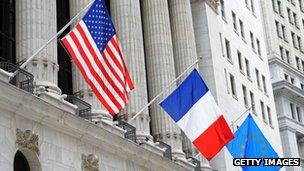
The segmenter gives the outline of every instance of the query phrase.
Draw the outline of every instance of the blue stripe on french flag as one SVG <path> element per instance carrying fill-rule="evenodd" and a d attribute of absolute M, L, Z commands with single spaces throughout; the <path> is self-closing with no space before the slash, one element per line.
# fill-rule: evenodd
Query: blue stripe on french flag
<path fill-rule="evenodd" d="M 160 104 L 162 107 L 171 117 L 179 126 L 198 149 L 206 158 L 206 159 L 210 160 L 233 138 L 233 134 L 230 129 L 228 125 L 214 99 L 208 88 L 196 69 L 194 69 L 187 78 L 183 81 L 179 87 L 175 90 Z"/>

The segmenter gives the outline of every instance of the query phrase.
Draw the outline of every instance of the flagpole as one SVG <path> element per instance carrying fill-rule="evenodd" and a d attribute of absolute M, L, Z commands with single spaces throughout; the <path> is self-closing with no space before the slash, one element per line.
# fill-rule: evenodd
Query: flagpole
<path fill-rule="evenodd" d="M 10 81 L 12 79 L 18 74 L 19 70 L 19 69 L 23 69 L 28 63 L 36 57 L 36 55 L 37 55 L 55 39 L 63 33 L 78 17 L 94 3 L 94 0 L 91 2 L 80 11 L 65 25 L 57 34 L 52 37 L 41 47 L 31 56 L 18 68 L 10 77 Z"/>
<path fill-rule="evenodd" d="M 131 118 L 128 122 L 129 123 L 130 123 L 138 116 L 147 108 L 152 104 L 163 94 L 173 85 L 175 84 L 178 79 L 180 79 L 183 75 L 187 73 L 187 71 L 188 71 L 202 59 L 202 57 L 199 57 L 197 60 L 186 69 L 175 79 L 166 87 L 156 96 L 145 106 Z"/>

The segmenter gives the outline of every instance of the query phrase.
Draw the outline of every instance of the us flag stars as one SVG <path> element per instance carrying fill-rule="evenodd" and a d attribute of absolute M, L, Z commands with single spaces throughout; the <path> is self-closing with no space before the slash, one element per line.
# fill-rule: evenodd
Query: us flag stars
<path fill-rule="evenodd" d="M 84 16 L 83 20 L 87 26 L 89 31 L 92 36 L 92 37 L 96 43 L 99 50 L 102 51 L 104 50 L 107 43 L 116 33 L 116 31 L 107 11 L 104 5 L 99 3 L 95 3 L 92 7 L 92 10 L 88 11 L 88 13 Z"/>

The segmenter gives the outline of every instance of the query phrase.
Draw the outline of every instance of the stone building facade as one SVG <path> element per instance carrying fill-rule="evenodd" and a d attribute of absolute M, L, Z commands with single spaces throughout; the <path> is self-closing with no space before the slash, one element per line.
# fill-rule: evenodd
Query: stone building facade
<path fill-rule="evenodd" d="M 243 112 L 250 109 L 260 127 L 277 152 L 282 156 L 281 143 L 269 72 L 260 1 L 256 0 L 238 2 L 231 0 L 109 0 L 106 1 L 121 44 L 125 59 L 136 87 L 130 94 L 130 103 L 115 119 L 107 113 L 87 85 L 76 68 L 71 62 L 61 45 L 54 40 L 9 84 L 4 74 L 0 69 L 0 117 L 1 145 L 0 166 L 6 170 L 13 170 L 15 162 L 27 165 L 32 170 L 183 170 L 239 170 L 232 166 L 232 158 L 226 148 L 209 163 L 201 156 L 197 156 L 198 153 L 181 131 L 160 107 L 157 103 L 176 86 L 174 86 L 162 97 L 140 115 L 128 126 L 120 124 L 127 122 L 143 107 L 189 66 L 201 56 L 202 58 L 196 67 L 200 70 L 217 102 L 234 130 L 241 124 L 245 116 L 233 123 Z M 11 19 L 2 23 L 1 32 L 7 36 L 1 38 L 1 64 L 2 68 L 12 71 L 14 67 L 6 63 L 19 64 L 23 62 L 43 45 L 75 15 L 89 4 L 92 0 L 6 0 L 2 3 Z M 136 137 L 130 138 L 129 129 L 134 130 L 136 127 Z M 89 116 L 85 115 L 83 106 L 89 106 Z M 29 89 L 31 79 L 34 80 L 34 90 Z M 27 82 L 21 81 L 27 78 Z"/>
<path fill-rule="evenodd" d="M 265 30 L 267 35 L 267 41 L 270 71 L 274 94 L 282 142 L 283 149 L 285 157 L 301 157 L 303 164 L 304 148 L 303 144 L 304 130 L 303 120 L 304 108 L 304 29 L 304 0 L 274 0 L 272 1 L 263 1 L 262 6 L 264 16 L 267 16 L 264 21 Z M 302 168 L 298 167 L 289 167 L 288 170 L 303 170 L 303 165 Z"/>

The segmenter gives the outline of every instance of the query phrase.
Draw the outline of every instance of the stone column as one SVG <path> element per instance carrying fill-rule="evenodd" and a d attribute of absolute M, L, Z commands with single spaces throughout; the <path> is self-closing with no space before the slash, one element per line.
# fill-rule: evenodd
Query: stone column
<path fill-rule="evenodd" d="M 147 67 L 148 84 L 149 98 L 150 100 L 156 96 L 160 92 L 175 78 L 175 73 L 173 51 L 170 23 L 168 4 L 167 0 L 143 0 L 142 3 L 143 19 L 144 31 L 145 47 Z M 183 158 L 184 154 L 182 150 L 182 146 L 181 131 L 169 116 L 164 111 L 156 102 L 150 107 L 150 113 L 152 121 L 152 132 L 155 139 L 163 141 L 168 144 L 172 146 L 172 152 L 173 156 Z"/>
<path fill-rule="evenodd" d="M 193 25 L 190 0 L 169 0 L 170 18 L 171 23 L 172 37 L 175 68 L 176 70 L 176 76 L 180 75 L 183 71 L 191 65 L 197 58 L 195 39 Z"/>
<path fill-rule="evenodd" d="M 19 0 L 16 3 L 16 44 L 17 62 L 21 64 L 27 60 L 31 56 L 53 36 L 57 33 L 56 3 L 56 1 L 42 0 L 33 0 L 29 1 Z M 42 52 L 37 55 L 35 59 L 28 64 L 25 69 L 34 75 L 35 82 L 36 88 L 41 86 L 46 87 L 49 93 L 56 95 L 60 95 L 61 91 L 57 85 L 57 75 L 59 68 L 57 62 L 57 41 L 55 40 L 45 48 Z"/>
<path fill-rule="evenodd" d="M 172 35 L 173 48 L 176 76 L 178 76 L 192 64 L 197 58 L 195 39 L 193 25 L 190 0 L 169 0 L 169 6 L 170 16 Z M 196 149 L 187 137 L 183 133 L 183 149 L 185 153 L 186 153 L 188 157 L 194 157 L 193 154 L 196 150 Z M 182 78 L 186 77 L 186 75 L 183 77 Z M 179 80 L 180 81 L 183 79 Z"/>
<path fill-rule="evenodd" d="M 74 95 L 75 95 L 79 98 L 91 104 L 93 117 L 95 117 L 97 122 L 100 120 L 102 120 L 112 124 L 113 118 L 104 108 L 98 99 L 87 84 L 79 70 L 73 62 L 72 62 L 73 82 L 73 87 Z M 89 4 L 92 0 L 70 0 L 70 15 L 72 19 L 78 12 L 79 12 Z M 80 17 L 78 20 L 82 19 Z"/>
<path fill-rule="evenodd" d="M 141 16 L 140 4 L 139 0 L 112 0 L 110 5 L 111 9 L 111 16 L 116 29 L 121 46 L 123 54 L 133 81 L 136 87 L 130 94 L 129 98 L 129 102 L 125 110 L 122 111 L 119 117 L 126 121 L 133 117 L 138 111 L 148 103 L 147 85 L 146 76 L 145 58 Z M 149 127 L 150 119 L 148 109 L 139 116 L 133 121 L 132 125 L 136 127 L 136 133 L 139 140 L 152 139 L 152 137 L 150 134 L 150 125 Z"/>

